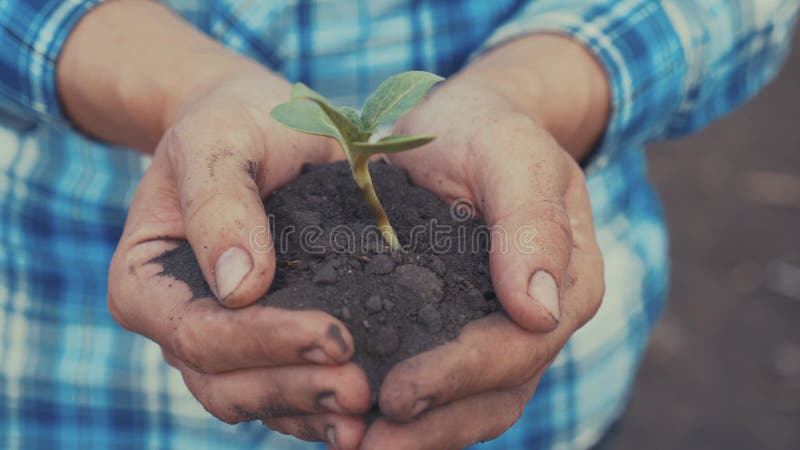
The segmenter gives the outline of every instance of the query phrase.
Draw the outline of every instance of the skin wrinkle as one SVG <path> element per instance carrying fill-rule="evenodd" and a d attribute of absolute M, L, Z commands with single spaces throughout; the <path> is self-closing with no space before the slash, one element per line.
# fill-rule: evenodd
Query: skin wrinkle
<path fill-rule="evenodd" d="M 223 141 L 219 140 L 215 144 L 220 147 L 220 151 L 218 153 L 212 152 L 206 157 L 206 161 L 208 170 L 208 174 L 210 178 L 214 178 L 216 174 L 216 167 L 218 163 L 227 159 L 234 156 L 232 148 L 229 144 L 225 144 Z"/>
<path fill-rule="evenodd" d="M 192 207 L 191 212 L 188 216 L 184 215 L 184 219 L 185 223 L 191 223 L 200 210 L 206 207 L 213 200 L 217 197 L 222 196 L 224 193 L 217 191 L 212 191 L 209 195 L 204 198 L 202 202 L 193 208 Z"/>
<path fill-rule="evenodd" d="M 253 180 L 253 182 L 257 184 L 257 172 L 258 168 L 256 162 L 252 160 L 247 160 L 244 164 L 244 170 L 247 175 Z"/>
<path fill-rule="evenodd" d="M 252 106 L 245 109 L 245 113 L 251 122 L 250 126 L 257 130 L 260 142 L 256 143 L 257 147 L 256 148 L 262 149 L 260 153 L 261 160 L 261 164 L 256 163 L 255 177 L 251 175 L 256 185 L 256 193 L 261 199 L 265 196 L 263 192 L 263 187 L 266 181 L 266 168 L 268 159 L 269 151 L 267 151 L 268 142 L 268 138 L 264 129 L 257 125 L 259 122 L 254 111 L 251 110 Z M 263 174 L 259 173 L 258 169 L 264 167 Z"/>
<path fill-rule="evenodd" d="M 260 349 L 260 354 L 264 355 L 272 353 L 268 350 L 270 347 L 270 342 L 273 339 L 265 339 L 265 337 L 273 337 L 277 340 L 285 340 L 280 336 L 272 334 L 257 333 L 255 339 Z M 253 315 L 247 315 L 243 317 L 236 315 L 237 318 L 242 321 L 242 327 L 249 322 L 253 322 L 257 321 L 257 317 L 254 313 Z M 279 330 L 279 334 L 291 326 L 291 324 L 281 323 L 276 323 L 269 331 L 274 333 L 276 329 Z M 309 348 L 316 346 L 316 340 L 314 343 L 301 349 L 298 354 L 302 360 L 302 353 Z"/>
<path fill-rule="evenodd" d="M 572 234 L 572 228 L 561 219 L 568 216 L 562 200 L 535 200 L 525 199 L 514 207 L 510 208 L 507 213 L 500 215 L 492 215 L 492 223 L 499 223 L 504 221 L 510 217 L 527 210 L 525 207 L 544 205 L 546 206 L 545 213 L 539 216 L 545 221 L 556 224 L 568 238 L 571 247 L 573 241 Z M 529 208 L 535 211 L 539 211 L 539 208 Z"/>
<path fill-rule="evenodd" d="M 191 321 L 186 321 L 180 320 L 168 334 L 168 342 L 170 342 L 171 352 L 179 360 L 190 369 L 201 374 L 205 372 L 199 365 L 199 361 L 195 361 L 194 358 L 188 358 L 189 354 L 185 346 L 187 342 L 187 338 L 181 338 L 186 332 L 187 323 L 191 323 Z M 192 342 L 194 340 L 189 337 L 188 342 Z"/>
<path fill-rule="evenodd" d="M 233 408 L 238 416 L 239 420 L 243 422 L 246 422 L 258 419 L 257 415 L 253 413 L 248 411 L 239 405 L 233 405 Z"/>
<path fill-rule="evenodd" d="M 267 419 L 261 420 L 264 425 L 285 435 L 293 435 L 298 438 L 307 441 L 311 441 L 320 442 L 324 441 L 321 431 L 314 426 L 312 420 L 307 420 L 303 418 L 285 417 L 286 418 Z"/>
<path fill-rule="evenodd" d="M 276 404 L 273 404 L 263 408 L 258 411 L 257 416 L 260 420 L 265 420 L 297 416 L 307 414 L 303 411 L 295 408 L 284 406 L 280 403 Z"/>
<path fill-rule="evenodd" d="M 320 441 L 324 440 L 319 432 L 306 421 L 298 420 L 300 421 L 295 421 L 298 427 L 297 432 L 299 438 L 308 441 Z"/>

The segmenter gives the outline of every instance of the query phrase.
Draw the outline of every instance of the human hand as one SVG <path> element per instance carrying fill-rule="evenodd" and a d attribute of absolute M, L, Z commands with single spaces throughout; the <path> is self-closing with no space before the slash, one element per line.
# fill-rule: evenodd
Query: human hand
<path fill-rule="evenodd" d="M 327 139 L 293 132 L 274 122 L 269 115 L 271 108 L 289 98 L 289 84 L 263 69 L 253 68 L 203 87 L 185 101 L 156 148 L 152 164 L 142 180 L 129 211 L 127 223 L 110 267 L 108 306 L 115 319 L 126 328 L 159 343 L 168 362 L 180 370 L 189 389 L 208 411 L 228 424 L 255 419 L 303 439 L 335 441 L 339 449 L 355 448 L 365 426 L 359 415 L 371 406 L 369 386 L 362 370 L 348 361 L 353 352 L 353 341 L 346 327 L 332 316 L 316 311 L 291 311 L 255 305 L 243 308 L 259 299 L 269 287 L 276 265 L 270 242 L 260 242 L 267 251 L 251 248 L 251 232 L 260 229 L 259 238 L 270 238 L 262 197 L 296 176 L 304 162 L 324 162 L 339 158 L 339 150 Z M 175 239 L 189 240 L 205 279 L 217 298 L 193 299 L 189 287 L 161 274 L 162 267 L 150 261 L 174 246 Z"/>
<path fill-rule="evenodd" d="M 495 314 L 467 325 L 456 340 L 398 364 L 389 372 L 380 389 L 379 404 L 384 417 L 371 424 L 361 444 L 364 449 L 395 448 L 433 449 L 458 448 L 499 436 L 520 417 L 542 374 L 572 334 L 592 317 L 600 305 L 604 289 L 602 257 L 594 235 L 591 207 L 582 170 L 573 158 L 542 125 L 493 87 L 468 73 L 451 79 L 395 127 L 396 133 L 433 134 L 438 138 L 422 150 L 391 155 L 390 161 L 405 168 L 414 182 L 451 201 L 458 199 L 474 204 L 492 230 L 493 247 L 490 256 L 491 277 L 498 297 L 508 315 Z M 497 245 L 503 237 L 508 245 Z"/>
<path fill-rule="evenodd" d="M 280 310 L 256 305 L 232 310 L 253 303 L 265 293 L 273 277 L 275 262 L 269 241 L 268 223 L 261 198 L 297 175 L 304 162 L 323 162 L 339 157 L 330 140 L 297 134 L 271 120 L 269 109 L 289 98 L 290 85 L 258 64 L 227 49 L 194 28 L 159 2 L 107 2 L 92 9 L 72 30 L 57 60 L 57 89 L 65 111 L 76 127 L 99 139 L 155 154 L 130 207 L 126 226 L 111 263 L 107 303 L 114 318 L 125 327 L 160 344 L 166 360 L 180 370 L 190 391 L 213 415 L 229 423 L 255 419 L 287 422 L 295 426 L 282 428 L 304 439 L 336 441 L 340 448 L 354 448 L 365 427 L 356 415 L 370 408 L 370 392 L 364 372 L 349 361 L 353 351 L 352 337 L 341 322 L 322 312 Z M 194 298 L 188 286 L 160 274 L 163 268 L 151 261 L 174 246 L 177 239 L 189 240 L 205 279 L 217 298 Z M 259 251 L 251 248 L 249 237 L 257 231 Z"/>

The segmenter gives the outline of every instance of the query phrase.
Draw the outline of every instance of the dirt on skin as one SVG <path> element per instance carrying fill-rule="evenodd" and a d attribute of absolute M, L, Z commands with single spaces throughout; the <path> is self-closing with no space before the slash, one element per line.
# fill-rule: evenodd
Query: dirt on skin
<path fill-rule="evenodd" d="M 296 180 L 270 195 L 264 205 L 271 218 L 277 264 L 274 282 L 259 304 L 293 310 L 316 309 L 332 314 L 346 324 L 354 338 L 355 352 L 352 360 L 364 369 L 375 393 L 388 370 L 398 362 L 455 338 L 465 324 L 500 309 L 490 281 L 488 260 L 489 230 L 472 217 L 467 207 L 453 210 L 430 192 L 412 185 L 401 169 L 382 163 L 371 164 L 370 169 L 376 189 L 404 248 L 398 252 L 388 252 L 346 162 L 307 166 Z M 189 244 L 184 242 L 154 260 L 163 266 L 163 274 L 188 284 L 195 298 L 213 296 L 203 277 Z"/>

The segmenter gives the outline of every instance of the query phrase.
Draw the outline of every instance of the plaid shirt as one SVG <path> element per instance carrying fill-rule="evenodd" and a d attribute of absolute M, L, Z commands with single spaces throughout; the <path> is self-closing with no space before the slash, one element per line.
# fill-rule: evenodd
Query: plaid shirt
<path fill-rule="evenodd" d="M 178 14 L 224 44 L 271 67 L 291 80 L 302 80 L 336 100 L 356 107 L 383 78 L 403 70 L 422 69 L 449 76 L 480 52 L 528 32 L 553 32 L 571 35 L 594 51 L 610 76 L 614 114 L 587 172 L 598 237 L 607 265 L 605 301 L 596 317 L 570 340 L 545 375 L 519 423 L 498 439 L 478 447 L 483 449 L 588 448 L 622 412 L 645 344 L 664 302 L 668 276 L 667 240 L 659 203 L 646 178 L 643 144 L 696 130 L 747 100 L 775 75 L 785 57 L 798 0 L 460 0 L 295 0 L 291 1 L 175 0 L 167 2 Z M 228 426 L 209 416 L 191 396 L 177 372 L 166 365 L 156 344 L 117 327 L 105 309 L 107 266 L 124 224 L 128 203 L 149 160 L 142 155 L 89 140 L 71 128 L 61 111 L 55 85 L 55 61 L 70 30 L 98 0 L 0 0 L 0 383 L 0 448 L 251 448 L 255 446 L 284 449 L 312 446 L 271 432 L 256 422 Z"/>

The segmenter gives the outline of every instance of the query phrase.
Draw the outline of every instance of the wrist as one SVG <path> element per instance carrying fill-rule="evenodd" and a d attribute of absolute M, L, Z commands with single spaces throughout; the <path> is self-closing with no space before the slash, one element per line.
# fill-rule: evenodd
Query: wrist
<path fill-rule="evenodd" d="M 513 108 L 529 116 L 547 131 L 578 161 L 584 159 L 602 134 L 608 121 L 610 105 L 610 86 L 604 70 L 588 49 L 567 37 L 543 34 L 537 34 L 520 38 L 498 47 L 479 58 L 457 76 L 481 83 L 493 90 Z"/>

